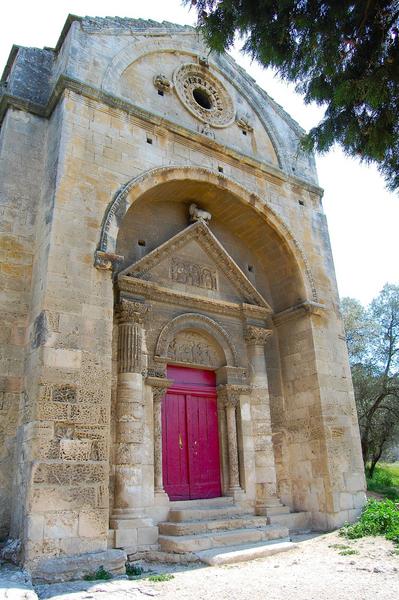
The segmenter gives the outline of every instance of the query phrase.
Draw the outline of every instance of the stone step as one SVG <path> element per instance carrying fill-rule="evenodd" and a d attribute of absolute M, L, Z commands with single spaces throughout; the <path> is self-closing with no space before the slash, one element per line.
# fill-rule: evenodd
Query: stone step
<path fill-rule="evenodd" d="M 280 515 L 285 514 L 289 514 L 290 512 L 290 508 L 282 504 L 281 505 L 277 505 L 272 507 L 267 507 L 266 511 L 268 516 Z"/>
<path fill-rule="evenodd" d="M 286 527 L 291 531 L 306 530 L 311 528 L 311 513 L 307 512 L 294 512 L 289 514 L 275 515 L 268 517 L 268 523 L 276 525 L 282 525 Z"/>
<path fill-rule="evenodd" d="M 207 507 L 211 508 L 213 507 L 233 505 L 234 501 L 233 497 L 225 496 L 227 497 L 219 497 L 208 499 L 200 499 L 180 501 L 174 501 L 170 502 L 170 509 L 182 509 L 196 507 Z"/>
<path fill-rule="evenodd" d="M 195 553 L 204 550 L 226 546 L 249 544 L 281 538 L 286 538 L 288 535 L 288 528 L 277 525 L 269 525 L 259 528 L 251 528 L 216 531 L 194 535 L 169 536 L 165 535 L 159 535 L 159 541 L 160 549 L 165 552 L 169 552 L 182 553 L 191 552 Z"/>
<path fill-rule="evenodd" d="M 224 505 L 211 507 L 207 505 L 196 505 L 189 508 L 172 508 L 169 512 L 168 520 L 174 522 L 198 521 L 203 520 L 221 519 L 231 517 L 245 515 L 246 509 L 238 507 L 233 504 Z"/>
<path fill-rule="evenodd" d="M 250 515 L 245 515 L 241 517 L 231 517 L 220 519 L 215 519 L 206 521 L 200 520 L 196 521 L 178 522 L 163 522 L 158 525 L 160 534 L 171 536 L 194 535 L 207 532 L 221 530 L 227 530 L 265 527 L 267 524 L 267 517 Z"/>
<path fill-rule="evenodd" d="M 297 544 L 291 542 L 287 539 L 259 543 L 250 545 L 246 544 L 220 548 L 212 549 L 196 552 L 195 555 L 203 562 L 209 565 L 221 565 L 247 561 L 261 558 L 291 550 L 297 547 Z"/>

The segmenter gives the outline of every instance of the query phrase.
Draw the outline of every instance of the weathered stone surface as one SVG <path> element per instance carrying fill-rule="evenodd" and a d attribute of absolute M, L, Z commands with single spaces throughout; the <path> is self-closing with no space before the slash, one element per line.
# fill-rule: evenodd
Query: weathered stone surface
<path fill-rule="evenodd" d="M 252 539 L 259 539 L 258 514 L 282 528 L 305 523 L 324 530 L 356 517 L 364 500 L 364 480 L 356 415 L 327 229 L 313 157 L 297 151 L 302 129 L 227 56 L 210 54 L 196 31 L 189 27 L 131 19 L 70 17 L 55 50 L 16 48 L 11 54 L 0 90 L 0 263 L 0 537 L 20 538 L 26 567 L 64 565 L 64 578 L 79 572 L 79 557 L 103 552 L 108 546 L 126 548 L 132 553 L 158 550 L 158 523 L 167 521 L 165 532 L 201 536 L 204 530 L 232 537 L 239 521 Z M 162 402 L 173 381 L 168 378 L 168 364 L 215 371 L 222 500 L 171 504 L 163 481 Z"/>
<path fill-rule="evenodd" d="M 76 555 L 76 556 L 61 557 L 49 559 L 43 559 L 37 562 L 32 569 L 32 576 L 35 583 L 51 583 L 67 581 L 74 579 L 80 579 L 87 575 L 93 575 L 101 566 L 113 575 L 121 575 L 125 574 L 125 563 L 127 559 L 126 553 L 121 550 L 114 549 L 103 552 Z"/>

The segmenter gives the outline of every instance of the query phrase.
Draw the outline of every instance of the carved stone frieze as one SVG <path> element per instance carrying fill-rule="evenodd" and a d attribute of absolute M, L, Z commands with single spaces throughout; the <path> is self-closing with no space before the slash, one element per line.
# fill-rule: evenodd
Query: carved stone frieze
<path fill-rule="evenodd" d="M 179 257 L 173 257 L 171 263 L 170 272 L 170 276 L 173 281 L 206 289 L 217 290 L 217 275 L 216 270 L 209 266 L 193 263 Z"/>
<path fill-rule="evenodd" d="M 245 339 L 248 345 L 265 345 L 268 340 L 271 336 L 273 332 L 271 329 L 265 329 L 265 328 L 248 325 L 245 331 Z"/>
<path fill-rule="evenodd" d="M 172 339 L 169 345 L 167 353 L 168 358 L 175 362 L 218 367 L 220 365 L 221 359 L 216 351 L 207 341 L 204 337 L 195 333 L 188 333 L 184 332 Z"/>

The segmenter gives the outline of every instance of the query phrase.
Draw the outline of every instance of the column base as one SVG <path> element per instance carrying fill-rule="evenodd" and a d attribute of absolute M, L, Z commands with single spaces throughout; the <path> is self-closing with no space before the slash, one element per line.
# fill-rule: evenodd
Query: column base
<path fill-rule="evenodd" d="M 238 501 L 243 499 L 245 495 L 245 494 L 241 487 L 237 486 L 238 487 L 229 488 L 226 493 L 226 497 L 227 496 L 233 497 L 234 501 Z"/>
<path fill-rule="evenodd" d="M 164 489 L 155 489 L 154 494 L 154 504 L 157 506 L 163 506 L 169 504 L 170 500 L 168 495 L 167 494 Z"/>

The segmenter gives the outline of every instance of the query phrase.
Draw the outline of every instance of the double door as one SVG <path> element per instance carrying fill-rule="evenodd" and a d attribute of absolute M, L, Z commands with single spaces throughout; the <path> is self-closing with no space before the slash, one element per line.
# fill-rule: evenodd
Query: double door
<path fill-rule="evenodd" d="M 186 373 L 192 369 L 173 367 L 175 382 L 164 397 L 162 409 L 163 454 L 163 479 L 164 487 L 171 500 L 181 500 L 217 497 L 221 495 L 217 399 L 215 386 L 211 384 L 215 375 L 211 372 Z M 208 385 L 201 385 L 201 379 L 207 381 Z M 183 379 L 180 383 L 177 379 Z"/>

